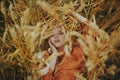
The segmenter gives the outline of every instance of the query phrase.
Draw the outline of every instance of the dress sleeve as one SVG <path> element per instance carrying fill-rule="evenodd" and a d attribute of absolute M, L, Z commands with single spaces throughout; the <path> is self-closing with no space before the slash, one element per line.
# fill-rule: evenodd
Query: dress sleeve
<path fill-rule="evenodd" d="M 40 80 L 52 80 L 52 73 L 53 73 L 51 69 L 49 67 L 49 69 L 48 73 L 40 78 Z"/>
<path fill-rule="evenodd" d="M 48 69 L 47 73 L 45 73 L 42 77 L 41 75 L 40 80 L 52 80 L 52 73 L 53 73 L 51 69 L 50 68 L 50 67 L 46 67 L 42 70 L 40 71 L 43 71 L 44 74 L 44 70 Z M 49 54 L 50 53 L 46 52 L 43 57 L 45 58 L 45 61 L 49 56 Z M 48 65 L 49 66 L 49 62 Z"/>

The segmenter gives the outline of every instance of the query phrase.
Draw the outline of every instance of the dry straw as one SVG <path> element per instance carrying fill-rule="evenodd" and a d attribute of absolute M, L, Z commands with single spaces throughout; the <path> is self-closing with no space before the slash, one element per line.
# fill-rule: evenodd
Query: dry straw
<path fill-rule="evenodd" d="M 102 16 L 97 16 L 97 12 L 104 10 L 102 8 L 105 4 L 105 3 L 109 4 L 109 2 L 106 2 L 102 0 L 92 1 L 94 0 L 73 0 L 69 1 L 59 0 L 58 1 L 54 0 L 47 1 L 41 0 L 18 0 L 8 1 L 6 2 L 10 4 L 6 8 L 4 0 L 2 1 L 1 2 L 1 11 L 5 18 L 5 25 L 6 23 L 4 34 L 3 32 L 3 37 L 0 38 L 1 43 L 0 52 L 1 50 L 0 57 L 0 75 L 1 75 L 3 80 L 4 80 L 12 76 L 13 80 L 15 80 L 19 78 L 23 78 L 26 80 L 38 80 L 41 76 L 42 75 L 47 72 L 47 68 L 46 67 L 44 71 L 39 71 L 42 69 L 47 66 L 48 68 L 48 61 L 55 55 L 51 55 L 47 60 L 43 58 L 43 56 L 45 52 L 44 50 L 49 47 L 48 46 L 47 39 L 50 35 L 51 30 L 55 27 L 57 26 L 61 26 L 63 31 L 63 32 L 67 34 L 67 44 L 64 49 L 67 55 L 69 56 L 72 49 L 72 46 L 74 42 L 72 39 L 75 37 L 75 41 L 81 45 L 83 49 L 85 56 L 87 56 L 86 61 L 86 65 L 87 77 L 83 77 L 83 75 L 76 75 L 77 79 L 75 80 L 100 80 L 101 75 L 102 76 L 106 76 L 105 72 L 106 70 L 108 74 L 110 69 L 107 70 L 105 62 L 111 56 L 109 55 L 114 55 L 119 54 L 119 50 L 116 47 L 120 40 L 120 30 L 119 28 L 120 24 L 115 22 L 116 21 L 120 19 L 118 14 L 120 11 L 117 13 L 113 13 L 109 10 L 112 14 L 116 14 L 110 20 L 110 15 L 105 20 L 109 19 L 107 23 L 103 23 L 105 22 L 99 20 L 104 17 Z M 116 27 L 112 29 L 111 27 L 109 28 L 113 30 L 113 33 L 109 36 L 103 29 L 106 29 L 107 26 L 111 26 L 112 25 Z M 84 34 L 85 32 L 82 26 L 80 26 L 84 24 L 87 25 L 89 30 L 88 29 L 87 34 Z M 18 69 L 21 76 L 17 75 L 16 69 Z M 5 70 L 11 70 L 12 74 L 11 75 Z M 113 7 L 109 8 L 114 10 L 114 4 L 116 0 L 114 0 Z M 115 57 L 112 59 L 119 59 L 119 57 Z M 5 73 L 9 74 L 9 76 L 7 76 L 7 78 Z M 100 26 L 97 25 L 97 21 Z M 7 9 L 9 11 L 4 11 Z M 114 23 L 114 21 L 116 25 L 112 24 Z M 95 16 L 96 16 L 98 17 L 96 19 Z M 107 14 L 109 15 L 111 14 L 109 13 Z M 103 28 L 101 30 L 100 27 Z M 84 15 L 85 17 L 81 16 Z M 114 73 L 115 71 L 111 72 Z"/>

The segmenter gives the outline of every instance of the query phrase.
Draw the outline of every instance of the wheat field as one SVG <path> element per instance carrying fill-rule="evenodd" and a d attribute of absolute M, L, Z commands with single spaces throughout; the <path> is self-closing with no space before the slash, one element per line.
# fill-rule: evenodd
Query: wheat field
<path fill-rule="evenodd" d="M 63 26 L 64 27 L 64 31 L 67 31 L 68 41 L 69 44 L 67 45 L 65 50 L 68 54 L 68 56 L 71 49 L 71 45 L 73 42 L 72 37 L 76 37 L 76 41 L 82 45 L 85 56 L 87 56 L 86 61 L 86 72 L 85 74 L 77 75 L 77 80 L 119 80 L 120 78 L 120 43 L 120 1 L 118 0 L 1 0 L 0 3 L 0 80 L 37 80 L 41 77 L 39 71 L 43 68 L 46 63 L 45 59 L 44 61 L 42 54 L 40 59 L 41 60 L 36 60 L 36 58 L 37 54 L 41 54 L 48 48 L 48 44 L 46 40 L 49 36 L 49 34 L 53 28 L 57 25 Z M 85 36 L 86 32 L 84 28 L 83 29 L 81 19 L 79 18 L 83 16 L 92 22 L 89 23 L 83 22 L 85 24 L 88 26 L 89 30 L 87 33 L 89 35 Z M 98 36 L 94 40 L 93 38 L 93 34 L 96 34 L 96 32 Z M 36 66 L 35 64 L 36 62 L 40 63 Z"/>

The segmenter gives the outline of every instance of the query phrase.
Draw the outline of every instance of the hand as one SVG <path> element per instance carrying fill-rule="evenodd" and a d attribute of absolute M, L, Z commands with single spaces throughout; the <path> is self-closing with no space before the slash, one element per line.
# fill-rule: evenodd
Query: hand
<path fill-rule="evenodd" d="M 49 42 L 50 48 L 49 47 L 48 52 L 52 53 L 53 56 L 60 56 L 64 53 L 62 52 L 59 53 L 56 48 L 51 42 L 49 38 Z"/>
<path fill-rule="evenodd" d="M 51 42 L 49 38 L 49 47 L 50 45 L 49 51 L 53 53 L 58 53 L 57 49 L 55 47 Z"/>

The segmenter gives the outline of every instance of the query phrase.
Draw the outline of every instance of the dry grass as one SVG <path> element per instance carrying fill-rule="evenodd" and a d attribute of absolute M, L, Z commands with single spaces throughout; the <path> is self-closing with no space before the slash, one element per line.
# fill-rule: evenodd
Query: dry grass
<path fill-rule="evenodd" d="M 68 42 L 65 48 L 66 54 L 69 55 L 73 41 L 72 38 L 75 37 L 76 41 L 82 45 L 85 56 L 87 56 L 86 63 L 87 73 L 87 77 L 85 78 L 88 80 L 99 80 L 101 76 L 106 76 L 105 70 L 108 73 L 112 74 L 109 69 L 106 68 L 107 65 L 104 63 L 109 59 L 114 60 L 119 64 L 118 60 L 120 59 L 120 58 L 115 55 L 119 55 L 120 31 L 120 27 L 119 29 L 120 23 L 120 14 L 119 16 L 120 11 L 119 6 L 118 8 L 120 2 L 119 0 L 115 0 L 111 4 L 109 0 L 69 0 L 71 1 L 67 0 L 66 1 L 62 0 L 44 0 L 46 1 L 40 0 L 12 0 L 6 1 L 2 0 L 0 3 L 1 3 L 0 10 L 4 17 L 5 21 L 5 30 L 1 37 L 0 38 L 0 72 L 1 80 L 5 80 L 9 78 L 12 78 L 12 80 L 16 80 L 20 78 L 24 80 L 37 80 L 40 76 L 37 71 L 41 70 L 46 64 L 46 62 L 43 58 L 41 54 L 40 59 L 41 60 L 36 60 L 38 52 L 42 54 L 47 47 L 48 49 L 48 45 L 46 41 L 46 40 L 49 36 L 50 31 L 56 26 L 63 26 L 63 31 L 67 33 Z M 85 16 L 87 18 L 92 21 L 88 23 L 84 22 L 83 23 L 87 25 L 89 28 L 89 30 L 86 35 L 84 30 L 82 26 L 80 17 L 82 17 L 81 15 Z M 78 79 L 79 80 L 86 80 L 82 76 L 83 75 L 77 75 Z M 92 36 L 97 32 L 97 36 L 96 39 Z M 107 5 L 111 5 L 110 4 L 112 5 L 108 8 Z M 119 70 L 119 68 L 117 65 L 117 70 Z M 37 61 L 38 65 L 35 64 Z M 116 71 L 112 71 L 115 72 L 116 74 Z M 107 34 L 110 33 L 109 35 Z"/>

